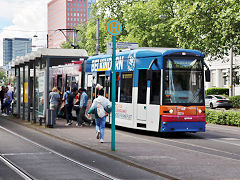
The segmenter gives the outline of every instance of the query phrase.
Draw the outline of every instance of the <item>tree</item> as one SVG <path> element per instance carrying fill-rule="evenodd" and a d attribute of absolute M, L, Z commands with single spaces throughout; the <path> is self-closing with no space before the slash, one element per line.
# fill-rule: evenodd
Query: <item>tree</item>
<path fill-rule="evenodd" d="M 172 22 L 171 20 L 175 15 L 173 8 L 175 4 L 175 1 L 165 0 L 151 0 L 153 1 L 142 2 L 144 1 L 137 2 L 133 4 L 131 8 L 126 8 L 124 15 L 124 19 L 126 19 L 126 27 L 127 35 L 122 38 L 128 41 L 138 42 L 140 46 L 147 47 L 177 47 L 177 39 L 174 37 L 172 32 L 170 31 Z"/>
<path fill-rule="evenodd" d="M 177 38 L 177 42 L 179 47 L 195 49 L 201 50 L 205 54 L 221 58 L 225 55 L 228 55 L 229 50 L 234 44 L 235 48 L 235 53 L 239 54 L 239 50 L 240 40 L 239 42 L 240 24 L 239 22 L 240 18 L 239 11 L 240 5 L 238 1 L 228 0 L 205 0 L 201 1 L 193 0 L 185 0 L 180 3 L 178 9 L 175 9 L 177 14 L 173 20 L 172 30 Z"/>

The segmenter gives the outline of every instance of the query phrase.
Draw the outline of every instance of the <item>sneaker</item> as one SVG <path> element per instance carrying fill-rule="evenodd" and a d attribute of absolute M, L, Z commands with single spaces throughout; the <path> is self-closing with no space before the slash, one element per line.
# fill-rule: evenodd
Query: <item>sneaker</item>
<path fill-rule="evenodd" d="M 100 143 L 103 143 L 105 141 L 102 139 L 100 139 Z"/>
<path fill-rule="evenodd" d="M 97 139 L 99 139 L 100 135 L 100 131 L 97 131 L 96 136 Z"/>
<path fill-rule="evenodd" d="M 68 126 L 72 124 L 73 123 L 69 123 L 65 124 L 65 126 Z"/>
<path fill-rule="evenodd" d="M 93 124 L 94 123 L 90 122 L 89 126 L 92 126 Z"/>
<path fill-rule="evenodd" d="M 78 127 L 82 127 L 82 125 L 77 123 L 76 126 Z"/>

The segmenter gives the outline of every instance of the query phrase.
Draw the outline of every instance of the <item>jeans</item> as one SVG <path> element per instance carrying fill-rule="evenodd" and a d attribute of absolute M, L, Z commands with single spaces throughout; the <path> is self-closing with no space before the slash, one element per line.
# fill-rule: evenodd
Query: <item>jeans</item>
<path fill-rule="evenodd" d="M 74 106 L 67 104 L 65 106 L 66 115 L 67 123 L 70 123 L 73 118 L 72 117 L 72 107 Z"/>
<path fill-rule="evenodd" d="M 11 101 L 7 101 L 4 103 L 3 104 L 1 108 L 2 112 L 5 108 L 7 109 L 7 113 L 9 116 L 9 111 L 11 111 Z"/>
<path fill-rule="evenodd" d="M 79 125 L 84 124 L 82 123 L 86 122 L 90 124 L 91 122 L 92 121 L 88 119 L 85 115 L 86 107 L 83 107 L 78 110 L 76 110 L 77 121 Z"/>
<path fill-rule="evenodd" d="M 104 132 L 106 120 L 106 116 L 102 118 L 97 118 L 95 119 L 96 127 L 96 131 L 100 131 L 100 139 L 104 139 Z"/>

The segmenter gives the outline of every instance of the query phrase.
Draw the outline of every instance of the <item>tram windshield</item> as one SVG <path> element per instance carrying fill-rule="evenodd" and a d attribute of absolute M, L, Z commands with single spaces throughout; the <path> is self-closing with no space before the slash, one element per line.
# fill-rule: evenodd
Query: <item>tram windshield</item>
<path fill-rule="evenodd" d="M 164 75 L 163 100 L 163 104 L 180 104 L 184 105 L 199 104 L 204 104 L 204 97 L 203 70 L 202 59 L 193 57 L 181 58 L 172 58 L 170 57 L 165 59 L 164 64 Z"/>

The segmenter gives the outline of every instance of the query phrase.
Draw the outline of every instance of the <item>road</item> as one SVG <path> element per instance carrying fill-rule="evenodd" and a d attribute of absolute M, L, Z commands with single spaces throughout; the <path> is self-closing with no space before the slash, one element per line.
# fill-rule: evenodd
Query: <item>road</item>
<path fill-rule="evenodd" d="M 2 119 L 1 118 L 0 125 L 0 168 L 0 179 L 21 179 L 21 177 L 24 179 L 67 179 L 124 179 L 165 179 L 148 172 L 125 164 L 94 152 L 88 151 L 78 146 L 67 143 L 45 135 L 15 123 Z"/>
<path fill-rule="evenodd" d="M 101 153 L 92 152 L 90 149 L 94 149 L 96 146 L 89 136 L 85 134 L 94 132 L 94 128 L 84 128 L 80 130 L 75 127 L 58 127 L 51 129 L 42 128 L 45 134 L 5 120 L 0 120 L 0 151 L 1 155 L 8 159 L 36 179 L 85 179 L 103 179 L 107 178 L 120 179 L 188 179 L 240 179 L 240 129 L 236 127 L 219 126 L 211 124 L 207 125 L 207 131 L 203 133 L 184 133 L 166 134 L 159 136 L 160 134 L 119 128 L 116 131 L 117 152 L 110 152 L 108 148 L 108 143 L 104 144 L 107 148 L 103 146 L 96 150 Z M 110 136 L 110 129 L 106 129 L 106 138 Z M 59 138 L 55 139 L 54 136 L 59 137 L 73 143 L 62 141 Z M 77 144 L 88 147 L 88 149 L 81 148 Z M 8 171 L 9 175 L 13 172 L 10 168 Z M 81 166 L 83 165 L 88 167 L 94 171 Z M 47 131 L 51 136 L 46 135 Z M 92 172 L 97 170 L 97 174 Z"/>

